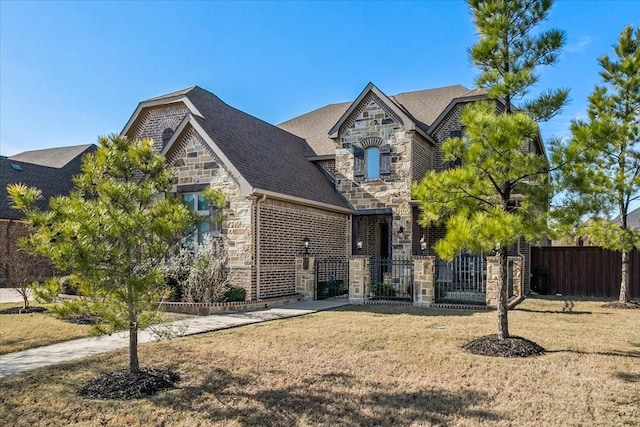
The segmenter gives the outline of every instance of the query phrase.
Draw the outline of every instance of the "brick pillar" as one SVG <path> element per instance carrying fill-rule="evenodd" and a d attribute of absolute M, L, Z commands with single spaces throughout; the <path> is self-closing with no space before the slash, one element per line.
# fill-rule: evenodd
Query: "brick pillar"
<path fill-rule="evenodd" d="M 314 300 L 315 298 L 316 279 L 315 260 L 315 256 L 296 256 L 296 267 L 295 274 L 296 292 L 303 295 L 306 300 Z"/>
<path fill-rule="evenodd" d="M 435 297 L 435 282 L 436 278 L 435 271 L 435 257 L 431 256 L 414 256 L 414 305 L 416 306 L 427 307 L 434 303 Z"/>
<path fill-rule="evenodd" d="M 353 256 L 349 261 L 349 304 L 364 304 L 364 300 L 366 291 L 366 287 L 370 280 L 369 258 L 365 256 Z"/>

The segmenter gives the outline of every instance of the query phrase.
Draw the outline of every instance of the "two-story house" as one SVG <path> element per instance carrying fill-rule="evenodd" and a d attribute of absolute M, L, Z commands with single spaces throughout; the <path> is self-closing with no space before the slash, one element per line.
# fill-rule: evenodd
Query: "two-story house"
<path fill-rule="evenodd" d="M 411 183 L 422 177 L 427 170 L 451 167 L 443 159 L 441 145 L 448 137 L 461 135 L 460 110 L 466 103 L 488 98 L 483 90 L 471 90 L 459 85 L 388 96 L 370 82 L 353 102 L 328 105 L 275 126 L 249 115 L 226 104 L 213 94 L 197 86 L 144 101 L 140 103 L 121 133 L 131 138 L 151 138 L 176 171 L 175 193 L 203 215 L 214 215 L 199 193 L 209 185 L 222 190 L 227 196 L 223 222 L 214 231 L 205 224 L 193 237 L 196 242 L 205 232 L 223 236 L 227 247 L 231 282 L 246 288 L 250 300 L 295 294 L 295 258 L 305 250 L 304 241 L 315 258 L 334 257 L 346 259 L 352 255 L 367 255 L 380 258 L 403 257 L 428 253 L 442 231 L 437 229 L 423 230 L 417 223 L 418 211 L 410 196 Z M 544 151 L 538 140 L 530 149 L 543 156 Z M 523 241 L 518 251 L 526 258 L 529 246 Z"/>

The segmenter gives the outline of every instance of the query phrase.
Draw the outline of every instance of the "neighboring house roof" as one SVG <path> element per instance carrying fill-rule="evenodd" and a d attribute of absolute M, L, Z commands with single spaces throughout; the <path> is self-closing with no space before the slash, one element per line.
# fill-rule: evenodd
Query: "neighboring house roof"
<path fill-rule="evenodd" d="M 85 152 L 88 148 L 93 146 L 93 144 L 84 144 L 86 145 L 81 145 L 65 147 L 61 147 L 30 151 L 23 152 L 9 157 L 7 158 L 10 160 L 55 168 L 61 168 Z"/>
<path fill-rule="evenodd" d="M 402 110 L 421 130 L 428 132 L 431 126 L 455 99 L 470 96 L 486 96 L 486 90 L 470 90 L 460 85 L 444 87 L 403 93 L 385 98 L 394 103 L 396 107 Z M 335 155 L 336 142 L 330 138 L 329 132 L 352 106 L 355 102 L 345 102 L 326 106 L 279 124 L 280 128 L 304 138 L 313 150 L 312 156 Z M 363 92 L 373 89 L 369 83 Z"/>
<path fill-rule="evenodd" d="M 162 105 L 162 100 L 169 102 L 183 102 L 191 110 L 163 151 L 168 152 L 171 145 L 178 140 L 178 130 L 183 129 L 185 124 L 190 123 L 205 133 L 204 137 L 215 144 L 214 150 L 224 162 L 228 160 L 228 167 L 240 173 L 239 179 L 247 183 L 245 187 L 250 193 L 261 194 L 269 193 L 292 197 L 344 209 L 351 210 L 350 205 L 335 189 L 322 170 L 305 157 L 312 151 L 305 140 L 235 108 L 225 103 L 215 95 L 197 86 L 141 102 L 122 132 L 126 134 L 136 121 L 138 116 L 145 108 Z"/>
<path fill-rule="evenodd" d="M 96 145 L 89 144 L 75 147 L 65 147 L 25 152 L 9 157 L 0 157 L 0 191 L 2 195 L 0 199 L 0 219 L 23 219 L 22 213 L 11 208 L 6 193 L 7 184 L 21 183 L 31 187 L 35 187 L 41 190 L 43 197 L 36 206 L 41 209 L 47 209 L 50 197 L 69 194 L 73 187 L 72 177 L 79 174 L 83 154 L 96 150 Z M 55 167 L 23 161 L 16 159 L 30 159 L 42 163 L 60 165 L 64 160 L 64 165 L 60 167 Z M 46 153 L 50 153 L 52 158 L 47 160 Z M 79 151 L 77 147 L 85 147 Z M 69 153 L 75 153 L 74 157 Z"/>
<path fill-rule="evenodd" d="M 627 226 L 628 228 L 632 228 L 640 230 L 640 207 L 632 211 L 627 213 Z M 619 221 L 620 216 L 617 216 L 613 221 L 613 222 L 618 223 Z"/>

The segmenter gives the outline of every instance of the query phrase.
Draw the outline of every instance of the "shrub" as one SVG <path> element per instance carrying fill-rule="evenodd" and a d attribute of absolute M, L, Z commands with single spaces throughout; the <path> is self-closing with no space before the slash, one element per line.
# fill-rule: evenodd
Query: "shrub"
<path fill-rule="evenodd" d="M 374 297 L 378 298 L 389 297 L 396 297 L 396 290 L 391 284 L 387 283 L 375 283 L 373 289 Z"/>
<path fill-rule="evenodd" d="M 234 302 L 245 301 L 246 297 L 246 289 L 240 286 L 230 285 L 227 290 L 225 294 L 225 300 L 228 302 Z"/>
<path fill-rule="evenodd" d="M 180 286 L 182 301 L 196 303 L 224 302 L 228 286 L 228 280 L 227 255 L 222 240 L 209 236 L 205 236 L 201 245 L 196 248 L 184 247 L 174 256 L 168 259 L 165 269 L 167 277 L 178 282 Z"/>

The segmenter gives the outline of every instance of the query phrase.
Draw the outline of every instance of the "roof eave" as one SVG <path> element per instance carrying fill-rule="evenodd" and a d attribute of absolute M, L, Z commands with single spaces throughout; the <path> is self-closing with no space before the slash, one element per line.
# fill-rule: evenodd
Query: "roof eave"
<path fill-rule="evenodd" d="M 199 110 L 195 106 L 187 96 L 185 93 L 180 95 L 140 102 L 132 115 L 121 132 L 121 135 L 126 135 L 132 127 L 144 109 L 148 108 L 183 102 L 192 114 L 203 117 Z"/>

